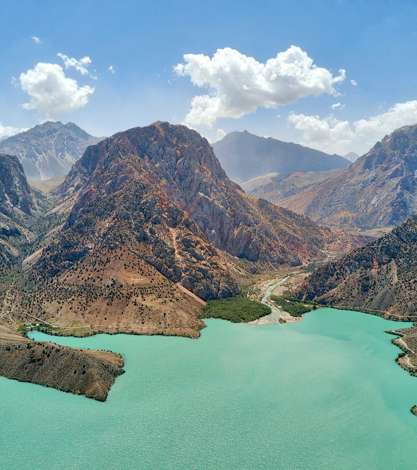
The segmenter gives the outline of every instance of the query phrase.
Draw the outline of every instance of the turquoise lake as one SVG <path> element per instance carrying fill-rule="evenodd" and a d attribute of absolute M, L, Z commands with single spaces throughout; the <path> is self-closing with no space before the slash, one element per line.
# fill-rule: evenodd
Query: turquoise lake
<path fill-rule="evenodd" d="M 54 342 L 79 347 L 109 349 L 124 354 L 126 373 L 117 379 L 106 402 L 102 403 L 35 385 L 0 378 L 0 469 L 89 469 L 315 469 L 415 469 L 417 464 L 417 420 L 408 409 L 417 402 L 417 380 L 398 367 L 393 361 L 400 351 L 390 342 L 393 337 L 384 333 L 385 329 L 407 326 L 360 313 L 328 309 L 311 312 L 299 324 L 256 326 L 209 320 L 199 340 L 178 338 L 117 335 L 101 335 L 82 339 L 52 337 Z M 35 332 L 36 340 L 48 340 L 48 336 Z"/>

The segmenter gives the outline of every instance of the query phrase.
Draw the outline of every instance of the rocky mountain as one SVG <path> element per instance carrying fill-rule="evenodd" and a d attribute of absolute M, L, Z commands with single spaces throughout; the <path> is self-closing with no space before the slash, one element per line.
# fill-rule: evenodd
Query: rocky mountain
<path fill-rule="evenodd" d="M 0 285 L 0 358 L 0 375 L 42 384 L 103 400 L 123 365 L 117 356 L 35 343 L 15 333 L 36 327 L 57 334 L 87 335 L 99 332 L 174 335 L 196 338 L 204 324 L 200 317 L 205 300 L 230 296 L 239 292 L 239 284 L 253 273 L 322 258 L 333 252 L 347 247 L 352 240 L 317 225 L 309 219 L 248 195 L 227 177 L 208 142 L 196 132 L 184 127 L 159 122 L 149 126 L 121 132 L 88 148 L 53 195 L 57 205 L 36 223 L 53 228 L 32 249 L 22 263 L 3 275 Z M 44 223 L 57 212 L 63 218 L 52 224 Z M 16 158 L 11 157 L 18 168 L 22 169 Z"/>
<path fill-rule="evenodd" d="M 265 199 L 275 204 L 280 205 L 281 200 L 297 194 L 301 192 L 310 185 L 318 183 L 338 174 L 342 170 L 331 170 L 329 171 L 296 172 L 288 174 L 271 173 L 251 179 L 241 184 L 242 187 L 247 193 L 257 197 Z"/>
<path fill-rule="evenodd" d="M 276 267 L 285 264 L 296 265 L 314 258 L 321 258 L 340 241 L 330 230 L 321 228 L 308 219 L 247 195 L 227 177 L 206 140 L 190 129 L 165 123 L 157 123 L 147 127 L 128 130 L 89 147 L 56 192 L 56 198 L 75 200 L 66 221 L 49 243 L 26 261 L 24 285 L 30 285 L 31 289 L 18 289 L 16 305 L 24 305 L 15 315 L 22 320 L 27 312 L 62 328 L 84 327 L 88 331 L 126 331 L 140 333 L 197 336 L 203 324 L 199 317 L 203 300 L 228 296 L 238 292 L 238 280 L 250 271 Z"/>
<path fill-rule="evenodd" d="M 417 281 L 417 216 L 413 216 L 403 224 L 389 233 L 367 245 L 354 250 L 336 261 L 326 264 L 315 271 L 307 280 L 304 286 L 298 292 L 298 297 L 340 307 L 357 309 L 372 312 L 395 319 L 412 320 L 417 320 L 417 306 L 415 302 L 415 296 Z"/>
<path fill-rule="evenodd" d="M 350 164 L 345 158 L 335 155 L 330 155 L 320 151 L 292 143 L 283 142 L 276 139 L 260 137 L 246 131 L 242 132 L 232 132 L 213 145 L 214 152 L 228 175 L 232 179 L 241 182 L 270 173 L 277 173 L 284 175 L 295 172 L 324 171 L 345 168 Z"/>
<path fill-rule="evenodd" d="M 90 135 L 74 124 L 70 123 L 64 124 L 60 122 L 46 122 L 31 129 L 8 138 L 0 142 L 0 153 L 4 153 L 17 156 L 21 162 L 28 178 L 41 180 L 65 176 L 69 171 L 73 164 L 81 157 L 87 146 L 97 143 L 100 139 Z"/>
<path fill-rule="evenodd" d="M 376 144 L 371 150 L 340 173 L 320 183 L 309 186 L 299 193 L 280 201 L 282 205 L 293 210 L 306 215 L 318 222 L 333 225 L 345 225 L 366 229 L 399 225 L 411 215 L 416 212 L 417 202 L 417 125 L 400 128 Z"/>
<path fill-rule="evenodd" d="M 44 209 L 45 202 L 40 194 L 33 191 L 28 184 L 21 164 L 16 157 L 4 154 L 0 154 L 0 271 L 10 268 L 13 264 L 23 253 L 25 246 L 32 241 L 35 237 L 32 227 L 38 214 Z"/>

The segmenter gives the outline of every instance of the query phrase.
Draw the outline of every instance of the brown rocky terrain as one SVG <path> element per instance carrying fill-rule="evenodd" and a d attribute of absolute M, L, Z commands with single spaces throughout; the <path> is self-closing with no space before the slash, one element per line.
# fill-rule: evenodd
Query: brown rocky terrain
<path fill-rule="evenodd" d="M 307 280 L 305 284 L 298 292 L 298 296 L 324 304 L 367 311 L 398 320 L 417 320 L 417 307 L 414 300 L 417 278 L 417 217 L 413 216 L 405 223 L 382 237 L 367 245 L 352 251 L 336 261 L 326 264 L 315 271 Z"/>
<path fill-rule="evenodd" d="M 331 225 L 346 226 L 364 229 L 379 227 L 395 226 L 402 223 L 416 211 L 417 203 L 417 126 L 408 126 L 397 130 L 379 142 L 367 153 L 338 174 L 322 182 L 308 186 L 302 191 L 296 194 L 280 200 L 280 204 L 297 212 L 307 215 L 317 222 Z"/>
<path fill-rule="evenodd" d="M 114 353 L 101 351 L 87 350 L 77 350 L 49 343 L 34 342 L 8 331 L 3 326 L 0 330 L 0 375 L 16 380 L 34 383 L 77 394 L 81 394 L 100 401 L 106 400 L 109 391 L 116 377 L 123 373 L 123 359 Z"/>

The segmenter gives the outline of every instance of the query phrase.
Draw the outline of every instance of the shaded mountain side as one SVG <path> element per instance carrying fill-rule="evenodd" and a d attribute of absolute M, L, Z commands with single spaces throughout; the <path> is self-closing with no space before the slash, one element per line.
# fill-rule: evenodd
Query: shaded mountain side
<path fill-rule="evenodd" d="M 349 165 L 349 161 L 339 155 L 331 155 L 298 144 L 283 142 L 273 138 L 260 137 L 245 131 L 243 132 L 232 132 L 213 145 L 214 152 L 219 160 L 229 177 L 237 181 L 244 181 L 273 172 L 287 174 L 302 171 L 326 171 L 344 168 Z"/>
<path fill-rule="evenodd" d="M 332 225 L 347 226 L 365 229 L 394 226 L 401 224 L 409 217 L 416 212 L 417 204 L 417 126 L 407 126 L 397 130 L 379 142 L 367 153 L 337 175 L 322 182 L 308 186 L 301 192 L 280 201 L 282 205 L 290 209 L 308 216 L 317 222 Z"/>
<path fill-rule="evenodd" d="M 417 320 L 417 307 L 415 301 L 415 294 L 417 287 L 417 217 L 414 216 L 388 234 L 367 245 L 352 251 L 338 260 L 327 264 L 318 269 L 306 280 L 304 285 L 297 291 L 297 296 L 301 298 L 335 306 L 374 312 L 380 315 L 396 319 L 409 320 Z"/>
<path fill-rule="evenodd" d="M 17 262 L 17 260 L 26 253 L 28 245 L 34 240 L 37 234 L 35 227 L 37 218 L 46 210 L 48 204 L 43 196 L 37 192 L 32 190 L 28 184 L 22 166 L 16 157 L 4 154 L 0 154 L 0 273 L 10 268 Z"/>
<path fill-rule="evenodd" d="M 332 170 L 328 171 L 295 172 L 288 174 L 271 173 L 251 179 L 241 184 L 242 188 L 248 193 L 256 197 L 265 199 L 275 204 L 280 205 L 281 200 L 302 192 L 306 188 L 313 184 L 318 183 L 338 174 L 341 170 Z"/>
<path fill-rule="evenodd" d="M 34 179 L 45 179 L 65 176 L 69 171 L 73 164 L 81 157 L 87 146 L 97 143 L 100 139 L 90 135 L 74 124 L 70 123 L 64 124 L 60 122 L 46 122 L 31 129 L 8 138 L 0 142 L 0 152 L 6 153 L 17 156 L 21 162 L 24 168 L 27 177 Z"/>

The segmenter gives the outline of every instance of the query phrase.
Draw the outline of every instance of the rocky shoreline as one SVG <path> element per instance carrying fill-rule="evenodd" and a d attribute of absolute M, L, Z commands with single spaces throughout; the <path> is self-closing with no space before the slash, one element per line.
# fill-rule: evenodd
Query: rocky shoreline
<path fill-rule="evenodd" d="M 1 327 L 0 334 L 0 375 L 12 379 L 23 382 L 27 382 L 49 387 L 62 391 L 85 396 L 100 401 L 106 401 L 110 389 L 118 376 L 124 373 L 124 361 L 121 355 L 111 352 L 104 351 L 75 349 L 48 342 L 36 342 Z"/>

